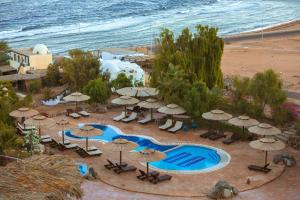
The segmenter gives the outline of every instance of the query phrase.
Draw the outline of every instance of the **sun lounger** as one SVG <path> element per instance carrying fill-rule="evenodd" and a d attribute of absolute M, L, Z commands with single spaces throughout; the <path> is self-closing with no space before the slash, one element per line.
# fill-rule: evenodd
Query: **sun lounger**
<path fill-rule="evenodd" d="M 211 136 L 212 135 L 218 134 L 217 133 L 217 132 L 213 130 L 208 130 L 208 131 L 200 135 L 201 138 L 207 138 Z"/>
<path fill-rule="evenodd" d="M 138 123 L 145 124 L 152 121 L 154 119 L 151 119 L 151 115 L 152 114 L 148 113 L 145 118 L 142 119 L 138 121 Z"/>
<path fill-rule="evenodd" d="M 137 171 L 136 170 L 137 168 L 133 166 L 129 165 L 125 166 L 120 166 L 117 162 L 116 165 L 117 166 L 114 170 L 115 173 L 119 174 L 125 172 Z"/>
<path fill-rule="evenodd" d="M 78 114 L 84 117 L 89 117 L 90 115 L 91 114 L 87 112 L 83 110 L 83 111 L 78 112 Z"/>
<path fill-rule="evenodd" d="M 212 135 L 208 137 L 210 140 L 216 140 L 221 138 L 225 138 L 226 136 L 223 132 L 219 132 L 217 133 Z"/>
<path fill-rule="evenodd" d="M 98 149 L 88 151 L 87 152 L 85 148 L 79 147 L 76 149 L 76 151 L 81 157 L 86 158 L 84 157 L 94 156 L 98 156 L 102 155 L 102 151 L 101 151 Z"/>
<path fill-rule="evenodd" d="M 122 121 L 127 123 L 132 121 L 136 119 L 137 117 L 137 113 L 136 112 L 132 112 L 130 116 L 126 118 L 122 119 Z"/>
<path fill-rule="evenodd" d="M 159 172 L 155 171 L 153 171 L 149 172 L 148 176 L 147 177 L 147 173 L 142 170 L 139 169 L 140 175 L 137 176 L 138 179 L 143 180 L 144 180 L 151 177 L 155 176 L 155 177 L 159 176 Z"/>
<path fill-rule="evenodd" d="M 174 133 L 180 130 L 183 126 L 183 122 L 179 121 L 176 121 L 175 125 L 171 128 L 167 130 L 170 132 Z"/>
<path fill-rule="evenodd" d="M 166 130 L 170 128 L 171 128 L 173 123 L 171 119 L 168 119 L 165 123 L 165 124 L 158 127 L 162 130 Z"/>
<path fill-rule="evenodd" d="M 224 144 L 228 144 L 228 145 L 240 140 L 241 138 L 239 134 L 234 133 L 231 137 L 224 140 L 223 142 Z"/>
<path fill-rule="evenodd" d="M 68 144 L 60 142 L 58 144 L 58 149 L 61 151 L 72 149 L 77 149 L 78 145 L 79 144 L 71 143 Z"/>
<path fill-rule="evenodd" d="M 113 162 L 108 159 L 107 160 L 108 164 L 105 164 L 104 167 L 110 170 L 111 169 L 117 168 L 117 165 L 113 163 Z M 124 167 L 128 165 L 127 163 L 122 162 L 121 166 Z"/>
<path fill-rule="evenodd" d="M 43 144 L 51 143 L 52 142 L 52 138 L 48 135 L 42 135 L 40 138 L 40 143 Z"/>
<path fill-rule="evenodd" d="M 262 166 L 253 165 L 249 165 L 248 168 L 250 170 L 262 172 L 267 173 L 271 171 L 271 170 L 272 169 L 268 168 L 269 164 L 264 165 L 266 166 L 260 167 Z"/>
<path fill-rule="evenodd" d="M 80 115 L 76 113 L 72 113 L 68 115 L 74 119 L 79 119 L 80 117 Z"/>
<path fill-rule="evenodd" d="M 161 175 L 156 177 L 154 176 L 155 177 L 151 180 L 150 181 L 151 183 L 156 184 L 163 181 L 170 180 L 171 180 L 172 176 L 165 174 L 163 175 Z"/>
<path fill-rule="evenodd" d="M 119 115 L 114 117 L 113 120 L 115 121 L 119 121 L 125 118 L 126 116 L 125 112 L 123 112 Z"/>

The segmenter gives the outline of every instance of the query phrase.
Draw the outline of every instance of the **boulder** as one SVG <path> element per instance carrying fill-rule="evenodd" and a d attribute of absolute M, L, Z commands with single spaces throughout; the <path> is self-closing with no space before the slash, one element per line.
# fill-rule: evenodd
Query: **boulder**
<path fill-rule="evenodd" d="M 283 154 L 278 154 L 274 156 L 273 161 L 276 164 L 282 163 L 289 167 L 295 166 L 297 163 L 296 159 L 293 156 L 286 153 L 281 153 Z"/>
<path fill-rule="evenodd" d="M 219 199 L 230 198 L 238 194 L 238 190 L 234 187 L 229 184 L 225 181 L 219 180 L 211 190 L 207 196 L 213 199 Z"/>

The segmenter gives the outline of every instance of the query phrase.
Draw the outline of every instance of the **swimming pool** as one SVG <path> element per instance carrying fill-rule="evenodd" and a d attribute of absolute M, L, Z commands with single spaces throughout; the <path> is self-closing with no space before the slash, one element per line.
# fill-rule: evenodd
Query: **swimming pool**
<path fill-rule="evenodd" d="M 123 138 L 127 140 L 139 144 L 133 151 L 139 151 L 146 148 L 151 148 L 166 154 L 165 158 L 161 160 L 152 162 L 149 163 L 150 168 L 157 170 L 178 173 L 200 173 L 212 171 L 226 166 L 230 161 L 230 155 L 223 150 L 214 147 L 197 144 L 181 144 L 177 143 L 167 144 L 163 144 L 159 142 L 153 138 L 147 136 L 139 135 L 128 135 L 124 134 L 121 130 L 116 127 L 110 125 L 94 124 L 89 124 L 98 129 L 102 130 L 104 134 L 88 138 L 92 140 L 97 140 L 106 143 L 111 142 L 117 138 Z M 71 139 L 84 139 L 84 138 L 73 135 L 71 131 L 69 130 L 65 132 L 65 136 Z"/>

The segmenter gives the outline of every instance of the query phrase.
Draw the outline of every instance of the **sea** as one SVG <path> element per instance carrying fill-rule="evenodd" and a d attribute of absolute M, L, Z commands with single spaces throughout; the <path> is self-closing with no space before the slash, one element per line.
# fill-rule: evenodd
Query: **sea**
<path fill-rule="evenodd" d="M 176 36 L 184 27 L 188 27 L 195 32 L 195 26 L 200 24 L 218 27 L 220 36 L 254 30 L 298 19 L 300 19 L 300 0 L 0 0 L 0 40 L 6 40 L 12 48 L 32 47 L 37 44 L 44 43 L 55 54 L 64 54 L 70 49 L 78 48 L 86 50 L 93 50 L 103 48 L 149 45 L 153 44 L 154 38 L 158 37 L 162 28 L 170 28 Z"/>

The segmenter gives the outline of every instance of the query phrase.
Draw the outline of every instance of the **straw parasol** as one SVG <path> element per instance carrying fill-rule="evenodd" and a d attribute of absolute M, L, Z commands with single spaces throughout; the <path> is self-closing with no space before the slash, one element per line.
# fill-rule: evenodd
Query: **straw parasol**
<path fill-rule="evenodd" d="M 275 139 L 271 137 L 264 137 L 266 138 L 261 138 L 261 139 L 250 142 L 249 144 L 252 148 L 260 150 L 265 151 L 265 165 L 267 165 L 267 161 L 268 151 L 275 151 L 283 149 L 285 146 L 285 144 L 281 141 Z"/>
<path fill-rule="evenodd" d="M 147 165 L 147 176 L 148 178 L 149 170 L 149 162 L 157 161 L 160 160 L 164 159 L 166 155 L 163 153 L 150 148 L 146 148 L 146 149 L 139 151 L 135 151 L 131 153 L 134 158 L 138 160 L 145 160 Z"/>
<path fill-rule="evenodd" d="M 75 102 L 76 104 L 76 109 L 77 107 L 77 103 L 80 102 L 86 101 L 90 99 L 91 98 L 87 95 L 85 95 L 79 92 L 75 92 L 73 93 L 72 93 L 69 95 L 63 98 L 63 100 L 67 101 L 68 102 Z"/>
<path fill-rule="evenodd" d="M 133 143 L 123 138 L 117 138 L 113 140 L 112 143 L 116 145 L 118 148 L 119 146 L 120 155 L 120 157 L 119 162 L 121 166 L 122 164 L 122 151 L 124 151 L 126 149 L 130 149 L 135 148 L 130 144 L 134 144 Z"/>
<path fill-rule="evenodd" d="M 102 135 L 104 133 L 99 129 L 97 129 L 92 126 L 88 125 L 85 125 L 83 126 L 78 129 L 73 131 L 73 134 L 80 137 L 85 137 L 86 139 L 86 151 L 88 151 L 88 138 L 94 136 Z"/>
<path fill-rule="evenodd" d="M 155 88 L 147 87 L 127 87 L 123 88 L 116 90 L 116 94 L 117 93 L 120 95 L 124 96 L 139 97 L 147 97 L 154 96 L 158 95 L 159 91 Z"/>
<path fill-rule="evenodd" d="M 162 107 L 158 109 L 158 112 L 170 115 L 177 115 L 184 114 L 186 112 L 185 109 L 175 104 L 169 104 L 167 105 Z"/>
<path fill-rule="evenodd" d="M 228 121 L 229 123 L 236 126 L 244 128 L 243 129 L 243 134 L 244 132 L 245 127 L 248 127 L 258 125 L 259 123 L 258 121 L 247 116 L 241 116 L 233 118 Z"/>
<path fill-rule="evenodd" d="M 151 117 L 152 120 L 153 116 L 153 109 L 157 109 L 163 106 L 163 103 L 155 99 L 150 98 L 146 100 L 139 103 L 138 102 L 138 106 L 143 108 L 150 109 Z"/>
<path fill-rule="evenodd" d="M 249 132 L 259 135 L 268 136 L 276 135 L 281 133 L 281 130 L 266 123 L 260 123 L 260 124 L 248 128 Z"/>
<path fill-rule="evenodd" d="M 38 134 L 40 138 L 41 136 L 41 132 L 40 130 L 42 126 L 50 126 L 56 123 L 55 122 L 53 119 L 45 117 L 46 116 L 40 115 L 36 115 L 34 116 L 33 117 L 26 120 L 24 122 L 25 125 L 33 125 L 37 127 L 38 129 Z"/>
<path fill-rule="evenodd" d="M 209 112 L 203 113 L 202 116 L 204 119 L 216 121 L 223 121 L 228 120 L 232 118 L 232 115 L 225 112 L 221 110 L 212 110 Z"/>
<path fill-rule="evenodd" d="M 70 123 L 69 122 L 66 118 L 64 118 L 56 122 L 56 124 L 62 127 L 62 141 L 64 145 L 64 136 L 65 132 L 64 134 L 65 130 L 65 126 Z"/>
<path fill-rule="evenodd" d="M 136 104 L 140 101 L 138 99 L 128 96 L 123 96 L 119 97 L 115 99 L 112 100 L 112 103 L 117 105 L 121 105 L 125 107 L 125 115 L 126 113 L 127 108 L 126 110 L 126 108 L 127 106 Z"/>
<path fill-rule="evenodd" d="M 81 199 L 83 195 L 83 192 L 80 186 L 84 179 L 80 175 L 73 160 L 69 157 L 57 154 L 49 156 L 49 155 L 42 154 L 38 155 L 11 163 L 1 169 L 6 173 L 0 173 L 0 186 L 1 190 L 0 195 L 0 199 L 21 199 L 25 200 L 40 199 L 57 199 L 55 200 L 63 199 L 67 200 L 74 199 Z"/>
<path fill-rule="evenodd" d="M 33 109 L 30 109 L 26 107 L 21 107 L 23 108 L 18 108 L 18 109 L 13 111 L 9 113 L 10 116 L 16 118 L 27 118 L 37 115 L 39 112 Z"/>

